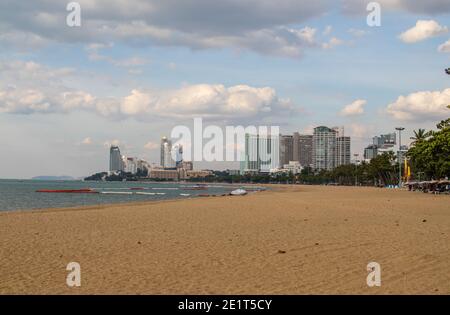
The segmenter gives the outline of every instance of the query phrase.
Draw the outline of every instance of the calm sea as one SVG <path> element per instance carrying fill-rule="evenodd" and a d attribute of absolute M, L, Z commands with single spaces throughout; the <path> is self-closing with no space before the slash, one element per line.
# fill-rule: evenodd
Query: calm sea
<path fill-rule="evenodd" d="M 207 190 L 188 190 L 196 184 L 188 183 L 160 183 L 138 182 L 94 182 L 72 181 L 53 181 L 31 180 L 4 180 L 0 179 L 0 211 L 13 210 L 67 207 L 91 205 L 134 202 L 198 197 L 201 194 L 208 194 L 217 195 L 226 194 L 239 187 L 234 185 L 228 185 L 214 184 L 208 185 Z M 97 194 L 80 194 L 58 193 L 39 193 L 35 190 L 46 189 L 82 189 L 84 188 L 91 188 L 101 193 Z M 140 190 L 130 189 L 132 188 L 137 188 Z"/>

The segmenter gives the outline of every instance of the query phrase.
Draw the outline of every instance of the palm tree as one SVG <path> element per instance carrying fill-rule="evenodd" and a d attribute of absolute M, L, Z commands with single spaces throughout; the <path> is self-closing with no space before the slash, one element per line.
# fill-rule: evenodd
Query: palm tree
<path fill-rule="evenodd" d="M 410 137 L 411 141 L 412 140 L 414 141 L 410 144 L 413 145 L 414 145 L 421 142 L 425 140 L 432 135 L 432 131 L 425 131 L 425 129 L 418 129 L 418 131 L 414 130 L 414 137 Z"/>

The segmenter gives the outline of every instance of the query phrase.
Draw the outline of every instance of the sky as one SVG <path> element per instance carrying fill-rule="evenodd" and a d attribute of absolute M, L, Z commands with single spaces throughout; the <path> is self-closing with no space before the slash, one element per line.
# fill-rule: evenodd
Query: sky
<path fill-rule="evenodd" d="M 405 127 L 403 141 L 407 143 L 417 128 L 434 129 L 437 122 L 449 116 L 446 105 L 450 103 L 450 77 L 443 72 L 450 64 L 450 0 L 379 0 L 380 26 L 368 23 L 367 1 L 361 0 L 277 0 L 164 0 L 79 0 L 81 26 L 68 26 L 67 0 L 0 1 L 0 178 L 28 178 L 41 175 L 65 175 L 80 177 L 108 169 L 109 145 L 119 144 L 122 154 L 159 163 L 159 144 L 162 136 L 169 136 L 174 126 L 191 125 L 195 117 L 202 117 L 205 125 L 223 125 L 277 125 L 283 133 L 311 133 L 315 126 L 345 126 L 345 134 L 352 137 L 352 152 L 361 154 L 373 136 L 394 131 L 397 126 Z M 229 164 L 219 163 L 213 167 L 228 168 Z M 195 168 L 205 168 L 206 164 L 198 163 Z"/>

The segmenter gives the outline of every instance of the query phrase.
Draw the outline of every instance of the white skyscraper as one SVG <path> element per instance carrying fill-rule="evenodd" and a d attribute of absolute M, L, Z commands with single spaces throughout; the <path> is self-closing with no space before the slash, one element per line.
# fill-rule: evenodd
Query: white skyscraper
<path fill-rule="evenodd" d="M 269 172 L 280 167 L 280 140 L 279 135 L 254 135 L 246 134 L 245 145 L 245 163 L 243 168 L 243 172 Z"/>
<path fill-rule="evenodd" d="M 166 169 L 171 169 L 176 167 L 176 162 L 172 157 L 172 142 L 165 137 L 164 136 L 161 140 L 161 149 L 160 162 L 162 167 Z"/>
<path fill-rule="evenodd" d="M 321 127 L 314 128 L 313 141 L 313 165 L 314 169 L 319 170 L 332 170 L 336 165 L 336 154 L 337 150 L 336 145 L 336 139 L 337 131 L 324 126 L 319 126 Z"/>

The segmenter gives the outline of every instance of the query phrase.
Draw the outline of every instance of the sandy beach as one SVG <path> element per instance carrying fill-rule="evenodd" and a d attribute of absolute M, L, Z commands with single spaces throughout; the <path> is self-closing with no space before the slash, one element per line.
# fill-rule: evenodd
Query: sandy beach
<path fill-rule="evenodd" d="M 83 208 L 6 212 L 0 212 L 0 294 L 292 294 L 450 294 L 450 197 L 374 188 L 299 186 L 285 186 L 270 191 L 239 197 L 218 197 L 126 205 L 96 206 Z M 78 262 L 81 266 L 81 287 L 70 288 L 66 284 L 66 267 L 69 262 Z M 381 265 L 382 287 L 367 287 L 367 264 L 374 261 Z"/>

